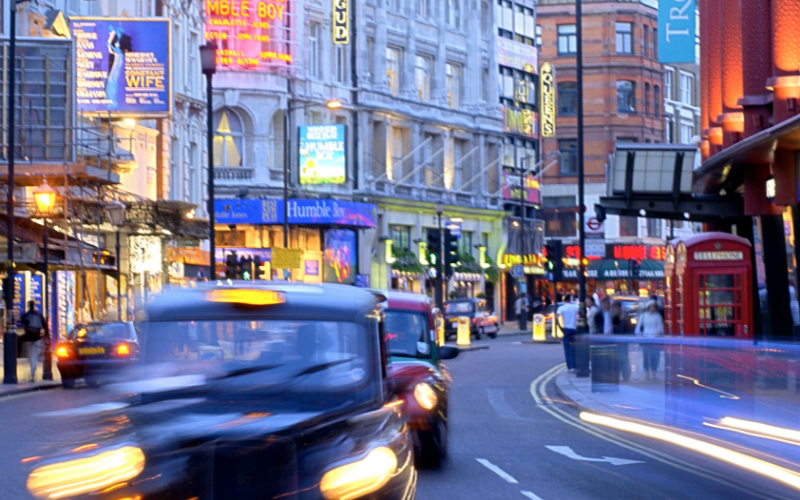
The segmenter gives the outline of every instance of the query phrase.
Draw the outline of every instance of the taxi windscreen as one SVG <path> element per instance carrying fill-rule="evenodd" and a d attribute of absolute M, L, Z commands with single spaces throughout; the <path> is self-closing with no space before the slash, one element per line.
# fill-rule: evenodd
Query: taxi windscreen
<path fill-rule="evenodd" d="M 445 304 L 445 314 L 468 313 L 472 312 L 472 302 L 454 302 Z"/>
<path fill-rule="evenodd" d="M 426 333 L 429 329 L 426 316 L 420 313 L 391 310 L 386 310 L 385 315 L 385 339 L 389 343 L 390 355 L 409 357 L 429 357 L 430 347 L 427 341 Z"/>
<path fill-rule="evenodd" d="M 132 340 L 133 336 L 131 330 L 127 324 L 123 323 L 109 323 L 107 324 L 93 324 L 81 326 L 73 330 L 68 337 L 71 340 L 75 340 L 87 342 L 102 342 L 124 340 Z"/>
<path fill-rule="evenodd" d="M 144 355 L 145 375 L 165 377 L 184 375 L 199 375 L 207 379 L 231 379 L 235 377 L 243 383 L 256 383 L 268 388 L 272 383 L 283 387 L 288 379 L 292 379 L 291 388 L 298 391 L 341 390 L 355 389 L 366 384 L 379 368 L 370 358 L 370 346 L 364 326 L 350 322 L 297 321 L 225 321 L 150 322 L 146 329 Z"/>

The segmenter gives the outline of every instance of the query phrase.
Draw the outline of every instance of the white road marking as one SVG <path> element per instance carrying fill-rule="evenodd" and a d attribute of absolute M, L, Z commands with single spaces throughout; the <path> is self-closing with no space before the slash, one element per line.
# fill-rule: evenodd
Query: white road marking
<path fill-rule="evenodd" d="M 531 500 L 543 500 L 543 499 L 532 492 L 522 490 L 524 491 L 520 491 L 521 494 Z"/>
<path fill-rule="evenodd" d="M 545 447 L 551 450 L 574 460 L 598 462 L 607 462 L 616 465 L 624 465 L 640 463 L 645 463 L 640 461 L 609 457 L 595 458 L 585 457 L 578 454 L 568 446 L 551 446 L 549 445 Z"/>
<path fill-rule="evenodd" d="M 485 459 L 479 458 L 478 457 L 477 461 L 484 466 L 508 482 L 514 484 L 518 484 L 517 480 L 497 466 Z"/>

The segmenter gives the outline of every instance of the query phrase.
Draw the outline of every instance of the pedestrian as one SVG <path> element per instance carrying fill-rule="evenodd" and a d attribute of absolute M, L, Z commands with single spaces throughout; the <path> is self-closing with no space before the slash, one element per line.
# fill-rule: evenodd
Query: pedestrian
<path fill-rule="evenodd" d="M 577 304 L 566 302 L 557 309 L 556 314 L 557 324 L 561 329 L 563 333 L 562 342 L 564 349 L 566 362 L 568 370 L 573 371 L 575 368 L 575 342 L 577 318 L 579 308 Z"/>
<path fill-rule="evenodd" d="M 43 316 L 35 309 L 35 302 L 32 300 L 28 302 L 28 311 L 21 317 L 20 321 L 24 328 L 25 333 L 22 340 L 27 345 L 27 353 L 30 366 L 30 382 L 34 382 L 39 356 L 42 350 L 44 334 L 43 330 L 45 323 Z"/>
<path fill-rule="evenodd" d="M 595 320 L 596 316 L 601 313 L 600 309 L 596 306 L 595 301 L 593 297 L 587 297 L 586 301 L 587 313 L 587 319 L 588 329 L 590 334 L 595 334 L 602 333 L 602 324 L 600 330 Z"/>
<path fill-rule="evenodd" d="M 664 324 L 663 319 L 658 310 L 657 301 L 649 300 L 646 306 L 646 311 L 642 316 L 637 324 L 636 333 L 641 336 L 649 339 L 653 339 L 664 335 Z M 642 344 L 644 362 L 644 366 L 647 380 L 654 380 L 658 378 L 656 374 L 660 362 L 661 350 L 659 346 L 652 343 Z"/>
<path fill-rule="evenodd" d="M 551 298 L 549 294 L 545 294 L 543 297 L 543 301 L 546 307 L 552 304 L 553 303 Z"/>
<path fill-rule="evenodd" d="M 620 301 L 614 301 L 611 305 L 611 322 L 613 335 L 627 335 L 631 333 L 629 330 L 629 319 L 623 310 Z M 620 373 L 624 381 L 629 381 L 631 374 L 631 368 L 629 356 L 629 350 L 628 343 L 623 339 L 617 342 L 618 348 L 618 353 Z"/>
<path fill-rule="evenodd" d="M 527 314 L 526 300 L 525 296 L 520 295 L 515 302 L 515 311 L 519 326 L 519 329 L 522 330 L 523 314 Z"/>

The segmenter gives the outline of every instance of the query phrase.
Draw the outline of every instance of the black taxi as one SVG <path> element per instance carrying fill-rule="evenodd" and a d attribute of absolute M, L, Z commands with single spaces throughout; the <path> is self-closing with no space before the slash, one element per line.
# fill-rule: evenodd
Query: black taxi
<path fill-rule="evenodd" d="M 130 368 L 126 381 L 107 386 L 125 397 L 69 417 L 69 445 L 41 453 L 45 458 L 33 460 L 26 485 L 34 497 L 107 500 L 134 498 L 140 500 L 211 498 L 215 500 L 296 499 L 414 499 L 416 486 L 413 446 L 398 400 L 393 396 L 387 373 L 388 351 L 383 343 L 380 299 L 366 291 L 350 286 L 234 282 L 163 293 L 153 301 L 141 329 L 140 364 Z"/>

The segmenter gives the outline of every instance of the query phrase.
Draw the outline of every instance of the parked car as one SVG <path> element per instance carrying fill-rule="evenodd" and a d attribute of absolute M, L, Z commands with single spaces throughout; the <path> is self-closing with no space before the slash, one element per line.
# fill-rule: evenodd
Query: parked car
<path fill-rule="evenodd" d="M 483 335 L 487 335 L 492 338 L 496 338 L 499 324 L 497 316 L 489 309 L 489 305 L 485 299 L 468 298 L 466 299 L 457 299 L 446 302 L 444 306 L 445 332 L 445 336 L 448 340 L 451 336 L 456 336 L 458 324 L 458 318 L 466 316 L 470 319 L 470 334 L 479 340 Z"/>
<path fill-rule="evenodd" d="M 391 360 L 389 374 L 399 398 L 404 401 L 403 410 L 408 417 L 419 465 L 438 467 L 447 454 L 448 432 L 448 402 L 450 377 L 442 360 L 455 358 L 459 352 L 455 346 L 438 346 L 435 322 L 436 318 L 432 300 L 424 295 L 399 292 L 384 292 L 384 337 L 387 343 Z"/>
<path fill-rule="evenodd" d="M 55 350 L 58 368 L 64 388 L 72 388 L 79 379 L 83 378 L 87 385 L 97 385 L 101 377 L 117 371 L 138 360 L 139 352 L 138 334 L 132 322 L 115 322 L 101 323 L 78 324 L 65 339 L 57 344 Z"/>
<path fill-rule="evenodd" d="M 311 285 L 242 281 L 215 282 L 193 288 L 163 292 L 148 305 L 148 320 L 141 325 L 142 360 L 129 370 L 127 382 L 108 386 L 126 397 L 108 405 L 92 405 L 94 411 L 71 416 L 61 444 L 51 444 L 25 465 L 31 469 L 27 482 L 28 491 L 38 499 L 68 498 L 72 500 L 251 499 L 329 500 L 333 499 L 414 500 L 417 478 L 411 436 L 387 375 L 387 348 L 382 339 L 381 315 L 375 295 L 356 287 L 329 284 Z"/>

